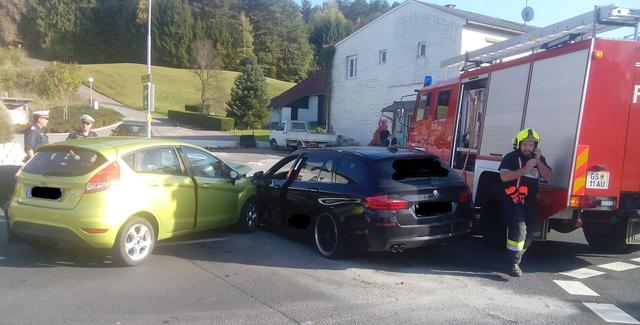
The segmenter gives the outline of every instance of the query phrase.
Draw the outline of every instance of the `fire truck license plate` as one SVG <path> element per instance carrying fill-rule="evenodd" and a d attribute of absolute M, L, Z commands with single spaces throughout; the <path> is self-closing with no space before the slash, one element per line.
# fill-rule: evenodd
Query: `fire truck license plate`
<path fill-rule="evenodd" d="M 587 171 L 586 189 L 608 189 L 609 183 L 609 179 L 610 173 L 606 171 L 597 171 L 599 172 L 591 171 Z"/>

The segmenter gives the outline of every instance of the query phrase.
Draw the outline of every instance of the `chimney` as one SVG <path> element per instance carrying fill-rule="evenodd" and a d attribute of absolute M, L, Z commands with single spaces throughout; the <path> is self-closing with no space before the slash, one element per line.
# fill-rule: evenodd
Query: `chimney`
<path fill-rule="evenodd" d="M 444 7 L 448 8 L 455 9 L 456 5 L 454 4 L 445 4 Z"/>

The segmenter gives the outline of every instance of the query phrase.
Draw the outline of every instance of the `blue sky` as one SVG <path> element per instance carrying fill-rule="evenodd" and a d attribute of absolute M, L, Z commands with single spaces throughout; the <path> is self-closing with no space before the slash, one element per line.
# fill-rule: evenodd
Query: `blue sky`
<path fill-rule="evenodd" d="M 593 10 L 594 5 L 608 5 L 614 3 L 624 7 L 636 8 L 640 8 L 640 1 L 636 0 L 526 0 L 428 0 L 428 2 L 441 5 L 448 4 L 454 4 L 459 9 L 478 13 L 522 23 L 521 12 L 526 4 L 534 9 L 534 18 L 529 24 L 541 27 Z M 615 33 L 616 37 L 620 35 L 625 36 L 633 33 L 633 28 L 626 28 Z M 315 4 L 322 4 L 324 0 L 311 0 Z M 394 0 L 386 0 L 391 4 Z"/>

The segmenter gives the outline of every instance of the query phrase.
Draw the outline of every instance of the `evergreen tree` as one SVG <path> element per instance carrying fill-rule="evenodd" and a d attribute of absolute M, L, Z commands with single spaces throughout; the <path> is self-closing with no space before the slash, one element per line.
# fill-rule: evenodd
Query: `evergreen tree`
<path fill-rule="evenodd" d="M 254 35 L 254 50 L 256 54 L 258 63 L 264 68 L 267 76 L 289 81 L 299 81 L 306 78 L 308 72 L 312 67 L 313 52 L 308 41 L 308 31 L 297 4 L 292 0 L 243 0 L 242 4 L 253 25 Z"/>
<path fill-rule="evenodd" d="M 227 116 L 234 119 L 237 127 L 242 128 L 259 128 L 268 122 L 270 112 L 267 106 L 269 101 L 266 89 L 266 79 L 254 56 L 249 56 L 243 59 L 243 65 L 241 73 L 235 80 L 230 99 L 227 103 Z"/>
<path fill-rule="evenodd" d="M 309 23 L 311 17 L 313 13 L 313 9 L 312 4 L 310 0 L 302 0 L 301 4 L 301 8 L 300 10 L 302 15 L 305 22 L 305 23 Z"/>
<path fill-rule="evenodd" d="M 309 24 L 310 28 L 309 42 L 313 45 L 316 59 L 316 63 L 319 67 L 324 68 L 330 66 L 333 56 L 333 45 L 345 37 L 349 35 L 351 28 L 349 21 L 344 16 L 336 4 L 332 2 L 325 5 L 324 8 L 316 12 L 312 17 Z"/>
<path fill-rule="evenodd" d="M 34 0 L 26 18 L 26 27 L 25 38 L 27 42 L 27 48 L 37 53 L 43 54 L 48 58 L 64 60 L 70 60 L 74 58 L 75 42 L 74 38 L 78 21 L 79 5 L 76 0 Z"/>
<path fill-rule="evenodd" d="M 190 45 L 192 41 L 193 33 L 192 34 L 193 18 L 191 12 L 191 7 L 182 0 L 162 0 L 157 2 L 156 6 L 152 8 L 153 17 L 152 22 L 152 36 L 154 40 L 153 44 L 155 51 L 156 57 L 159 63 L 175 67 L 189 67 L 190 59 Z"/>

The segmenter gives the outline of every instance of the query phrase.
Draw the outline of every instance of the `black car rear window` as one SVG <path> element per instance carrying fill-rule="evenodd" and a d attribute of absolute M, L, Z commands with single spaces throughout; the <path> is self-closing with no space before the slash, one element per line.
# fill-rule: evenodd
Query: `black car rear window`
<path fill-rule="evenodd" d="M 405 159 L 386 159 L 376 162 L 376 168 L 380 177 L 383 179 L 390 179 L 402 182 L 425 178 L 447 178 L 451 175 L 450 170 L 443 166 L 438 158 L 430 158 Z"/>
<path fill-rule="evenodd" d="M 23 170 L 29 173 L 52 176 L 67 176 L 71 177 L 84 175 L 96 169 L 107 161 L 103 156 L 92 151 L 78 148 L 55 148 L 46 150 L 38 151 L 34 157 L 26 164 Z"/>

